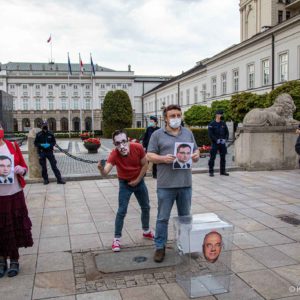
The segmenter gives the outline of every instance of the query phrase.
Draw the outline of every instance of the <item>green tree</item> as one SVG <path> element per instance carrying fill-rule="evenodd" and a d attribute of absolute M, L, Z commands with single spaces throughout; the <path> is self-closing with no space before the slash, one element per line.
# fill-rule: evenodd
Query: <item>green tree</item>
<path fill-rule="evenodd" d="M 211 103 L 212 120 L 213 119 L 215 118 L 215 112 L 218 110 L 222 110 L 224 113 L 223 118 L 226 123 L 226 121 L 230 121 L 232 120 L 230 106 L 230 101 L 228 100 L 216 100 Z"/>
<path fill-rule="evenodd" d="M 192 126 L 206 126 L 211 120 L 211 108 L 206 106 L 196 105 L 194 105 L 184 113 L 184 120 L 187 125 Z"/>
<path fill-rule="evenodd" d="M 267 98 L 267 94 L 260 95 L 248 92 L 245 92 L 233 95 L 230 101 L 230 106 L 231 116 L 232 120 L 236 123 L 238 123 L 242 122 L 246 114 L 247 113 L 254 108 L 264 108 L 268 106 Z"/>
<path fill-rule="evenodd" d="M 300 81 L 298 80 L 293 80 L 295 81 L 290 81 L 281 85 L 269 93 L 267 99 L 269 106 L 273 104 L 277 96 L 283 93 L 287 93 L 290 94 L 293 99 L 296 106 L 296 110 L 294 113 L 294 119 L 299 120 L 300 120 Z"/>
<path fill-rule="evenodd" d="M 109 91 L 106 95 L 103 104 L 102 117 L 103 115 L 103 133 L 105 137 L 110 137 L 115 130 L 130 127 L 132 126 L 132 117 L 133 113 L 131 103 L 128 95 L 125 91 L 121 90 L 114 91 Z"/>

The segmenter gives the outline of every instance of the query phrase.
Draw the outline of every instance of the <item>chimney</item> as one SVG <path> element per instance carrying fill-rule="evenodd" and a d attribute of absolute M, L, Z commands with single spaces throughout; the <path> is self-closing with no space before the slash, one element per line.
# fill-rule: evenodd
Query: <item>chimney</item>
<path fill-rule="evenodd" d="M 129 63 L 128 68 L 128 72 L 131 72 L 131 65 Z"/>

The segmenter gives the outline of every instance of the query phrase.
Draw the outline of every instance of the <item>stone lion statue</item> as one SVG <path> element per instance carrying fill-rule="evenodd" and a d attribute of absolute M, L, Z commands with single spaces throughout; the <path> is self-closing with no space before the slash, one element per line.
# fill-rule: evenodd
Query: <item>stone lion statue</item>
<path fill-rule="evenodd" d="M 289 94 L 285 93 L 278 96 L 275 100 L 273 105 L 267 108 L 257 108 L 253 109 L 246 114 L 243 121 L 243 126 L 255 126 L 259 127 L 264 126 L 281 126 L 294 125 L 299 123 L 297 120 L 293 119 L 293 114 L 296 109 L 296 107 L 292 98 Z"/>

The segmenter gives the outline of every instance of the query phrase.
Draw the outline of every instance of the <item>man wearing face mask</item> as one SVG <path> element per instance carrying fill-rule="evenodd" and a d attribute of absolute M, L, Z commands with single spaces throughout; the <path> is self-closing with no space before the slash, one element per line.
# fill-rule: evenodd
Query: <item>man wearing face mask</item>
<path fill-rule="evenodd" d="M 133 192 L 136 197 L 141 209 L 141 219 L 143 232 L 142 237 L 148 239 L 153 239 L 153 234 L 150 229 L 149 225 L 150 213 L 150 209 L 148 191 L 143 179 L 147 170 L 148 164 L 146 159 L 145 152 L 141 144 L 135 143 L 129 143 L 126 133 L 122 132 L 120 129 L 114 132 L 112 137 L 115 148 L 110 154 L 104 167 L 100 161 L 98 164 L 98 168 L 102 175 L 105 176 L 110 173 L 110 172 L 115 165 L 117 169 L 117 174 L 119 181 L 119 203 L 118 210 L 115 221 L 115 230 L 114 239 L 112 245 L 112 251 L 119 252 L 121 247 L 121 239 L 123 226 L 130 198 Z"/>
<path fill-rule="evenodd" d="M 49 184 L 49 182 L 47 170 L 47 163 L 46 159 L 50 160 L 49 161 L 54 174 L 55 174 L 57 180 L 57 184 L 65 184 L 65 181 L 62 179 L 61 174 L 58 168 L 57 167 L 57 163 L 55 158 L 53 149 L 56 144 L 56 140 L 54 134 L 50 131 L 48 129 L 48 125 L 45 121 L 42 125 L 42 131 L 38 132 L 35 139 L 34 144 L 37 148 L 37 150 L 39 157 L 39 161 L 42 168 L 42 176 L 44 180 L 45 185 Z"/>
<path fill-rule="evenodd" d="M 219 150 L 220 158 L 220 175 L 229 176 L 229 174 L 225 170 L 226 162 L 225 157 L 227 153 L 226 141 L 228 140 L 229 134 L 228 128 L 225 122 L 221 120 L 223 114 L 223 110 L 217 110 L 215 114 L 215 120 L 211 122 L 208 126 L 208 133 L 210 140 L 211 138 L 212 145 L 210 153 L 210 158 L 208 163 L 209 167 L 209 176 L 214 177 L 214 164 L 217 153 Z"/>
<path fill-rule="evenodd" d="M 154 262 L 163 262 L 165 255 L 165 248 L 168 238 L 168 226 L 170 215 L 174 203 L 176 200 L 178 215 L 183 216 L 190 215 L 192 191 L 192 176 L 191 169 L 173 169 L 173 163 L 176 158 L 173 154 L 174 152 L 175 143 L 193 143 L 192 155 L 191 156 L 193 162 L 199 161 L 199 152 L 192 132 L 181 126 L 182 120 L 182 114 L 180 106 L 176 105 L 170 105 L 164 109 L 164 117 L 166 126 L 154 132 L 150 139 L 147 155 L 147 159 L 152 162 L 157 164 L 157 187 L 158 211 L 156 225 L 155 244 L 156 250 L 154 256 Z"/>
<path fill-rule="evenodd" d="M 143 146 L 146 150 L 146 152 L 147 152 L 149 141 L 151 137 L 151 135 L 157 130 L 161 128 L 157 126 L 158 121 L 156 116 L 150 116 L 150 121 L 148 125 L 147 129 L 143 138 Z M 153 178 L 157 178 L 157 165 L 155 164 L 153 164 L 152 169 L 152 174 Z"/>

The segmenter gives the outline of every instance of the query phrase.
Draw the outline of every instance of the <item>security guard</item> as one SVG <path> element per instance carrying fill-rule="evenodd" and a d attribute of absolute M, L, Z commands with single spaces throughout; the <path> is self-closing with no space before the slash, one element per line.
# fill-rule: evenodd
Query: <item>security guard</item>
<path fill-rule="evenodd" d="M 228 128 L 225 122 L 221 120 L 223 114 L 223 110 L 217 110 L 215 114 L 215 120 L 211 122 L 208 126 L 208 134 L 210 139 L 212 143 L 212 147 L 210 153 L 210 158 L 208 163 L 209 167 L 209 176 L 214 177 L 214 164 L 217 152 L 219 151 L 220 155 L 220 175 L 230 176 L 225 170 L 225 166 L 226 162 L 225 157 L 227 153 L 226 142 L 228 140 L 229 134 Z"/>
<path fill-rule="evenodd" d="M 39 161 L 42 168 L 42 176 L 44 180 L 45 185 L 49 184 L 49 182 L 47 170 L 47 164 L 46 159 L 48 159 L 50 163 L 52 169 L 55 175 L 57 180 L 57 184 L 65 184 L 65 181 L 62 179 L 61 174 L 57 167 L 57 163 L 55 157 L 53 153 L 53 147 L 55 146 L 56 142 L 54 134 L 48 130 L 48 126 L 47 122 L 43 122 L 42 127 L 42 131 L 38 132 L 35 139 L 34 144 L 37 148 L 37 150 L 39 157 Z"/>

